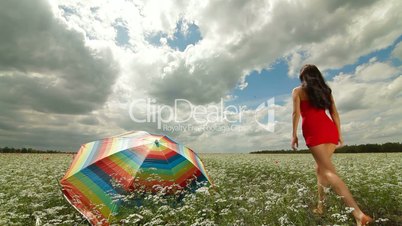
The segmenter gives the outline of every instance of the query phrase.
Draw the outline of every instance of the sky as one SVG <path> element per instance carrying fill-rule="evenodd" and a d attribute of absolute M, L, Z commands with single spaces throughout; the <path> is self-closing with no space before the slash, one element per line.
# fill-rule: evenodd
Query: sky
<path fill-rule="evenodd" d="M 402 2 L 398 0 L 321 1 L 317 0 L 197 1 L 193 0 L 171 1 L 94 1 L 20 0 L 22 1 L 0 1 L 0 147 L 28 147 L 46 150 L 76 151 L 84 143 L 133 130 L 139 130 L 166 135 L 200 153 L 217 152 L 223 153 L 281 149 L 289 149 L 292 130 L 291 117 L 292 110 L 291 95 L 292 89 L 300 84 L 298 73 L 303 64 L 310 63 L 317 65 L 331 89 L 340 115 L 342 132 L 346 144 L 402 142 L 402 13 Z M 298 129 L 300 148 L 306 148 L 299 123 Z M 175 116 L 183 121 L 173 120 Z"/>

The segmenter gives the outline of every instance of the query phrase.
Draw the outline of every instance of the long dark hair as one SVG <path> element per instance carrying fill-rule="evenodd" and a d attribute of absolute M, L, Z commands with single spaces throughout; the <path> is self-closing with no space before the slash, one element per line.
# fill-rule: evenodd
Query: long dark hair
<path fill-rule="evenodd" d="M 326 83 L 319 69 L 315 65 L 309 64 L 305 64 L 301 69 L 299 78 L 302 83 L 302 87 L 307 93 L 310 102 L 314 107 L 323 109 L 327 109 L 332 105 L 331 98 L 331 94 L 332 90 L 330 88 Z"/>

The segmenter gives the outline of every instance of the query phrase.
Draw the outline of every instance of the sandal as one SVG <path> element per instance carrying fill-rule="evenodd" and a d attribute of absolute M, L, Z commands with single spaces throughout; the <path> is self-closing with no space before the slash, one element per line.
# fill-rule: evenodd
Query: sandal
<path fill-rule="evenodd" d="M 323 211 L 324 208 L 323 201 L 319 201 L 317 207 L 316 207 L 311 211 L 316 214 L 321 215 L 324 213 L 324 209 Z"/>

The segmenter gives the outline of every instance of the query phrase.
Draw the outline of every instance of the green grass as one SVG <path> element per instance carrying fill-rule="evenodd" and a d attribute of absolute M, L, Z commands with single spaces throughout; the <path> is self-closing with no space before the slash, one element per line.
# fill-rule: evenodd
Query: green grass
<path fill-rule="evenodd" d="M 135 224 L 144 225 L 334 225 L 354 225 L 354 220 L 341 200 L 332 190 L 327 194 L 326 211 L 323 217 L 316 216 L 311 211 L 317 200 L 317 188 L 314 167 L 314 160 L 310 154 L 270 154 L 266 155 L 236 154 L 201 154 L 200 156 L 204 163 L 217 188 L 216 190 L 209 189 L 186 195 L 182 201 L 175 206 L 165 204 L 172 201 L 172 198 L 157 195 L 149 196 L 143 206 L 124 210 L 119 216 L 129 225 Z M 0 154 L 0 225 L 34 225 L 37 221 L 41 225 L 66 225 L 79 224 L 86 225 L 85 221 L 75 209 L 69 205 L 60 192 L 57 182 L 64 174 L 72 160 L 72 156 L 67 154 Z M 380 153 L 376 154 L 334 154 L 333 161 L 339 174 L 348 186 L 362 210 L 377 219 L 376 225 L 402 225 L 402 153 Z"/>

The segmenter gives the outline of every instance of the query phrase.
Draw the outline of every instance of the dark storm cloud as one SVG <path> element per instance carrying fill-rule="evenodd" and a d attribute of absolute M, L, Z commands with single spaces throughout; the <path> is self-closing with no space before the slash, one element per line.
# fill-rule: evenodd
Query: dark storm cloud
<path fill-rule="evenodd" d="M 26 108 L 44 112 L 71 114 L 80 114 L 89 112 L 103 105 L 111 91 L 112 86 L 118 73 L 117 67 L 109 51 L 95 52 L 85 46 L 83 34 L 70 30 L 54 17 L 47 2 L 23 0 L 24 1 L 0 1 L 0 106 L 4 108 L 5 104 L 12 105 L 16 108 Z"/>

